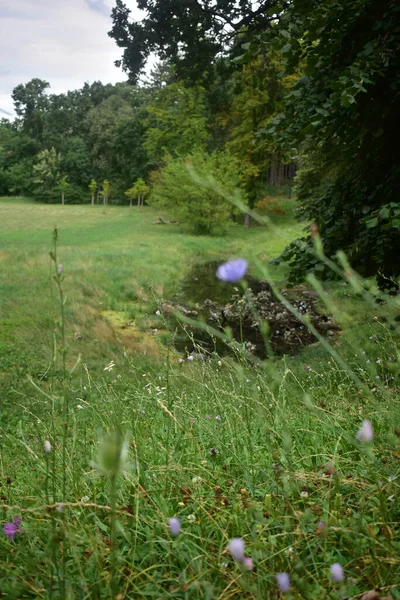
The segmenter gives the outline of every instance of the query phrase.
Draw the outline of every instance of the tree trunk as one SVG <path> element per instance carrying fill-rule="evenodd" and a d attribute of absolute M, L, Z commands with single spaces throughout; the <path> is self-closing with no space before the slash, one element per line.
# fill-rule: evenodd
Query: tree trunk
<path fill-rule="evenodd" d="M 95 203 L 99 204 L 100 192 L 101 191 L 97 191 L 97 202 Z"/>
<path fill-rule="evenodd" d="M 277 175 L 278 159 L 276 154 L 274 153 L 272 156 L 271 160 L 271 164 L 269 172 L 269 181 L 270 185 L 277 185 Z"/>
<path fill-rule="evenodd" d="M 103 194 L 103 205 L 106 206 L 106 194 Z"/>
<path fill-rule="evenodd" d="M 61 192 L 62 205 L 64 205 L 64 191 Z"/>
<path fill-rule="evenodd" d="M 93 207 L 94 204 L 94 200 L 95 198 L 94 193 L 91 197 L 91 204 Z"/>
<path fill-rule="evenodd" d="M 250 214 L 249 213 L 245 213 L 244 222 L 244 227 L 246 228 L 250 228 L 251 218 Z"/>
<path fill-rule="evenodd" d="M 130 197 L 130 203 L 129 205 L 132 209 L 132 197 Z"/>

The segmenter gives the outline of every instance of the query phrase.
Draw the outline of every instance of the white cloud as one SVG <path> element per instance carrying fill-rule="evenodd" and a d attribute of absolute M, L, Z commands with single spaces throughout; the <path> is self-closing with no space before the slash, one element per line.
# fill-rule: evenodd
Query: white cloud
<path fill-rule="evenodd" d="M 123 72 L 115 67 L 114 62 L 121 57 L 121 51 L 107 34 L 112 25 L 110 16 L 113 0 L 14 0 L 13 4 L 8 0 L 0 0 L 0 55 L 2 59 L 0 70 L 0 110 L 13 112 L 13 104 L 11 96 L 13 88 L 20 83 L 26 83 L 35 76 L 50 83 L 52 93 L 61 93 L 71 89 L 81 88 L 86 81 L 91 82 L 100 79 L 103 83 L 123 81 L 127 78 Z M 132 16 L 141 17 L 134 0 L 127 0 L 127 4 L 132 10 Z"/>

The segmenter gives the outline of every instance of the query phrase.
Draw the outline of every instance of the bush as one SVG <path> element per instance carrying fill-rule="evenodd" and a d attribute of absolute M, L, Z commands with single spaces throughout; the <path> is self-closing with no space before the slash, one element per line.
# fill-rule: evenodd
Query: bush
<path fill-rule="evenodd" d="M 186 162 L 192 165 L 197 175 L 197 182 L 193 177 L 182 158 L 174 159 L 168 158 L 165 168 L 153 175 L 153 188 L 149 203 L 157 208 L 165 209 L 178 220 L 184 222 L 193 232 L 198 234 L 223 233 L 239 210 L 214 189 L 209 183 L 211 177 L 216 183 L 215 187 L 220 186 L 226 193 L 230 194 L 240 187 L 240 167 L 238 161 L 233 157 L 225 153 L 218 153 L 206 154 L 198 150 Z"/>

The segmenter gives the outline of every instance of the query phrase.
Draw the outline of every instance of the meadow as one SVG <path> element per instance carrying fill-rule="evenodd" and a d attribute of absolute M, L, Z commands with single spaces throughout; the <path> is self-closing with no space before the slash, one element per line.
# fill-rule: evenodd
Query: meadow
<path fill-rule="evenodd" d="M 267 266 L 302 229 L 293 216 L 293 202 L 285 202 L 286 214 L 273 217 L 274 228 L 233 226 L 224 237 L 192 236 L 178 225 L 155 225 L 158 214 L 149 208 L 45 205 L 18 198 L 0 198 L 0 389 L 1 393 L 0 460 L 0 598 L 91 599 L 178 598 L 189 599 L 362 598 L 366 600 L 400 598 L 399 517 L 400 425 L 398 300 L 390 297 L 379 303 L 350 271 L 336 283 L 314 284 L 323 307 L 333 313 L 342 330 L 336 338 L 316 343 L 294 354 L 271 360 L 250 362 L 244 354 L 189 361 L 171 346 L 171 335 L 157 309 L 177 292 L 186 273 L 199 263 L 242 255 L 249 260 L 251 274 L 270 277 L 272 285 L 284 286 L 285 269 Z"/>

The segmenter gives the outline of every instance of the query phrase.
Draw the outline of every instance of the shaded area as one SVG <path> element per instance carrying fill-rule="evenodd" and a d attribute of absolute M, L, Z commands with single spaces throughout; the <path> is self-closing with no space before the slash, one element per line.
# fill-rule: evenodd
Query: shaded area
<path fill-rule="evenodd" d="M 188 324 L 181 325 L 173 313 L 178 312 L 190 319 L 195 319 L 221 332 L 231 330 L 235 340 L 244 344 L 247 351 L 259 357 L 264 358 L 271 353 L 279 355 L 295 351 L 317 341 L 309 329 L 278 300 L 269 284 L 250 276 L 246 277 L 247 286 L 226 284 L 218 280 L 215 274 L 219 262 L 210 262 L 194 266 L 183 282 L 180 291 L 171 303 L 164 303 L 161 308 L 171 325 L 175 330 L 175 346 L 179 351 L 196 352 L 199 345 L 206 352 L 230 353 L 232 349 L 219 339 L 212 338 L 206 331 Z M 333 336 L 338 329 L 331 316 L 321 313 L 317 306 L 318 296 L 311 290 L 297 288 L 293 290 L 283 290 L 282 292 L 300 314 L 308 318 L 320 333 Z"/>

